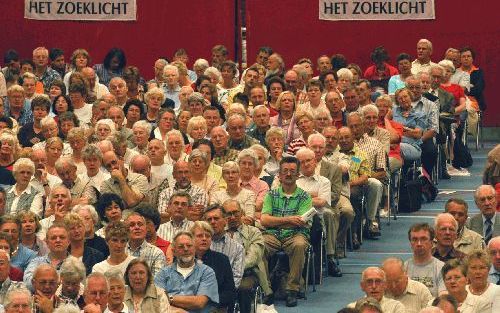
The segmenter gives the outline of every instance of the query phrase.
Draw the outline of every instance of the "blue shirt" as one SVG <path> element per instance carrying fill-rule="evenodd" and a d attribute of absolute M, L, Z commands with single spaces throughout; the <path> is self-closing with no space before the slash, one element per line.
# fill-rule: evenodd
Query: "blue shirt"
<path fill-rule="evenodd" d="M 179 85 L 174 89 L 169 89 L 167 85 L 166 84 L 163 88 L 163 90 L 165 97 L 174 101 L 175 105 L 175 109 L 177 109 L 179 108 L 181 103 L 180 102 L 179 96 L 180 90 L 181 89 Z"/>
<path fill-rule="evenodd" d="M 213 269 L 208 266 L 203 264 L 199 264 L 195 262 L 192 272 L 185 278 L 177 270 L 177 263 L 173 263 L 172 265 L 162 268 L 160 272 L 157 273 L 154 279 L 155 285 L 167 291 L 169 295 L 173 296 L 178 295 L 206 295 L 209 299 L 208 304 L 201 310 L 192 310 L 188 312 L 209 312 L 211 307 L 210 302 L 219 303 L 218 287 L 216 277 Z"/>
<path fill-rule="evenodd" d="M 34 272 L 39 265 L 44 264 L 52 264 L 50 257 L 47 255 L 45 256 L 37 257 L 32 260 L 31 261 L 28 265 L 25 272 L 24 271 L 23 281 L 26 286 L 28 289 L 33 291 L 32 280 L 34 273 Z M 56 270 L 59 272 L 62 262 L 60 262 L 57 266 L 55 266 Z"/>
<path fill-rule="evenodd" d="M 395 75 L 390 77 L 388 84 L 388 94 L 390 95 L 395 94 L 396 91 L 405 87 L 406 86 L 404 81 L 401 80 L 401 76 L 399 75 Z"/>
<path fill-rule="evenodd" d="M 33 116 L 31 108 L 31 101 L 26 99 L 25 98 L 23 108 L 21 111 L 19 118 L 17 119 L 15 117 L 11 116 L 10 109 L 10 105 L 8 99 L 9 98 L 6 98 L 4 106 L 4 111 L 5 117 L 11 117 L 17 120 L 17 121 L 19 125 L 19 127 L 23 126 L 28 123 L 33 122 Z"/>
<path fill-rule="evenodd" d="M 37 253 L 34 251 L 18 243 L 18 247 L 17 252 L 13 257 L 12 255 L 10 262 L 11 266 L 17 267 L 18 268 L 24 272 L 28 266 L 31 261 L 32 260 L 37 257 Z"/>
<path fill-rule="evenodd" d="M 409 114 L 407 118 L 402 115 L 402 109 L 398 106 L 393 106 L 393 120 L 399 123 L 408 128 L 413 128 L 411 129 L 419 128 L 423 130 L 428 129 L 429 125 L 428 120 L 423 112 L 418 112 L 412 109 Z M 403 135 L 402 142 L 410 144 L 418 148 L 422 142 L 422 140 L 408 137 Z"/>

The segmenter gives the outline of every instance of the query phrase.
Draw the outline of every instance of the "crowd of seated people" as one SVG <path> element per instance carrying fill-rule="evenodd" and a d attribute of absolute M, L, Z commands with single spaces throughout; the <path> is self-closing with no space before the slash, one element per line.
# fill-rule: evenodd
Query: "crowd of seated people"
<path fill-rule="evenodd" d="M 220 44 L 212 49 L 212 60 L 196 59 L 192 70 L 187 67 L 188 53 L 181 48 L 171 57 L 159 57 L 154 63 L 154 78 L 145 80 L 137 67 L 128 65 L 125 51 L 113 47 L 100 64 L 93 64 L 89 51 L 77 48 L 66 65 L 62 49 L 35 47 L 32 59 L 22 61 L 15 50 L 6 51 L 0 79 L 0 303 L 6 311 L 71 312 L 70 304 L 88 312 L 232 312 L 236 303 L 242 312 L 251 312 L 254 291 L 259 286 L 266 306 L 275 301 L 271 280 L 277 252 L 283 252 L 289 260 L 282 286 L 287 306 L 293 307 L 304 294 L 303 272 L 309 247 L 321 245 L 322 236 L 313 236 L 320 228 L 324 234 L 325 258 L 329 276 L 343 276 L 336 259 L 345 258 L 346 237 L 352 233 L 351 248 L 359 249 L 363 238 L 380 238 L 379 218 L 388 216 L 392 204 L 384 187 L 389 177 L 403 167 L 418 164 L 429 174 L 442 159 L 441 177 L 467 175 L 460 148 L 446 151 L 444 158 L 438 159 L 438 145 L 443 145 L 442 136 L 458 144 L 477 114 L 485 109 L 483 71 L 475 65 L 473 48 L 449 49 L 443 61 L 432 63 L 432 43 L 424 38 L 417 43 L 416 60 L 407 53 L 398 55 L 396 67 L 390 65 L 387 50 L 378 46 L 371 54 L 373 64 L 364 71 L 341 55 L 319 57 L 316 64 L 306 57 L 287 67 L 281 55 L 266 47 L 260 48 L 254 64 L 240 73 L 238 65 L 228 59 L 228 50 Z M 492 266 L 490 278 L 500 273 L 500 217 L 496 215 L 496 199 L 493 187 L 481 186 L 474 195 L 483 215 L 467 221 L 467 203 L 459 199 L 450 200 L 433 227 L 422 223 L 411 228 L 408 235 L 414 254 L 410 260 L 388 259 L 379 267 L 368 268 L 362 273 L 361 287 L 368 297 L 349 305 L 353 310 L 373 307 L 381 312 L 417 312 L 428 305 L 456 305 L 458 301 L 462 312 L 479 312 L 479 306 L 491 309 L 493 291 L 488 288 L 484 269 Z M 499 184 L 494 156 L 485 176 L 488 184 Z M 494 261 L 487 257 L 486 243 Z M 447 289 L 448 297 L 439 297 Z"/>

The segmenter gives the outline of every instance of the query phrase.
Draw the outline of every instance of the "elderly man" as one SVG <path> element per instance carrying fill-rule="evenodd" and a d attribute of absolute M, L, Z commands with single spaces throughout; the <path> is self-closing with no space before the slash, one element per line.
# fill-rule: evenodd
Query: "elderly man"
<path fill-rule="evenodd" d="M 46 241 L 49 251 L 48 255 L 34 258 L 29 264 L 24 273 L 23 280 L 27 287 L 31 289 L 32 285 L 32 280 L 35 271 L 40 265 L 45 264 L 50 264 L 56 266 L 58 269 L 62 263 L 68 255 L 68 248 L 70 244 L 69 238 L 68 231 L 63 224 L 54 224 L 48 229 L 46 237 Z"/>
<path fill-rule="evenodd" d="M 411 246 L 413 252 L 413 256 L 405 262 L 405 266 L 406 272 L 411 279 L 423 283 L 428 288 L 434 298 L 439 295 L 438 294 L 446 289 L 444 283 L 441 273 L 441 269 L 445 263 L 432 256 L 432 243 L 434 239 L 434 230 L 426 223 L 421 224 L 415 224 L 411 226 L 408 232 L 408 236 Z"/>
<path fill-rule="evenodd" d="M 127 141 L 127 145 L 132 145 L 133 132 L 131 129 L 124 127 L 125 115 L 124 111 L 123 111 L 122 107 L 116 104 L 112 104 L 108 109 L 107 113 L 107 117 L 113 121 L 115 125 L 116 133 L 121 133 L 120 135 L 125 137 L 126 141 Z M 123 154 L 125 153 L 124 151 Z"/>
<path fill-rule="evenodd" d="M 126 287 L 125 281 L 123 275 L 118 271 L 109 271 L 105 273 L 105 274 L 109 287 L 108 303 L 107 307 L 106 312 L 124 312 L 128 310 L 127 306 L 124 302 L 125 297 Z"/>
<path fill-rule="evenodd" d="M 227 130 L 229 134 L 229 140 L 228 145 L 230 149 L 238 150 L 240 151 L 248 148 L 254 144 L 258 144 L 259 141 L 251 137 L 245 133 L 246 126 L 245 121 L 245 117 L 239 114 L 233 114 L 228 117 L 227 123 Z"/>
<path fill-rule="evenodd" d="M 48 94 L 53 81 L 58 79 L 58 81 L 62 79 L 59 73 L 55 70 L 48 66 L 49 56 L 49 51 L 44 47 L 38 47 L 33 50 L 33 62 L 35 65 L 34 73 L 37 77 L 37 79 L 43 83 L 45 93 Z"/>
<path fill-rule="evenodd" d="M 159 193 L 165 189 L 169 186 L 166 176 L 163 180 L 155 179 L 156 174 L 152 172 L 152 167 L 151 162 L 148 156 L 144 155 L 137 155 L 131 158 L 130 168 L 132 172 L 145 176 L 147 180 L 147 188 L 146 197 L 149 203 L 156 207 L 158 206 Z M 162 178 L 162 176 L 159 177 Z"/>
<path fill-rule="evenodd" d="M 434 138 L 439 132 L 439 114 L 440 110 L 438 104 L 422 96 L 422 84 L 421 79 L 413 75 L 406 78 L 406 87 L 412 91 L 412 106 L 414 111 L 422 113 L 425 117 L 428 128 L 424 130 L 421 138 L 422 144 L 421 143 L 422 155 L 421 159 L 424 169 L 430 174 L 436 164 L 437 156 L 437 147 L 434 142 Z"/>
<path fill-rule="evenodd" d="M 306 221 L 302 216 L 312 208 L 313 203 L 311 198 L 308 193 L 298 187 L 296 182 L 300 172 L 300 163 L 295 157 L 283 157 L 280 162 L 279 179 L 281 183 L 280 187 L 276 189 L 272 189 L 265 197 L 262 212 L 261 223 L 266 229 L 264 233 L 264 239 L 266 246 L 265 255 L 267 262 L 278 250 L 284 250 L 289 258 L 290 270 L 288 276 L 286 287 L 287 293 L 286 305 L 292 307 L 297 306 L 297 295 L 300 288 L 300 282 L 305 260 L 305 252 L 308 246 L 309 232 Z"/>
<path fill-rule="evenodd" d="M 499 285 L 500 283 L 500 236 L 498 236 L 491 239 L 488 245 L 488 251 L 491 257 L 491 262 L 493 266 L 491 268 L 489 274 L 488 280 L 493 283 Z"/>
<path fill-rule="evenodd" d="M 104 274 L 98 272 L 94 272 L 87 277 L 84 284 L 84 291 L 83 295 L 85 302 L 84 313 L 101 313 L 105 312 L 108 304 L 109 288 L 109 284 Z"/>
<path fill-rule="evenodd" d="M 147 232 L 146 233 L 146 241 L 151 244 L 159 248 L 165 255 L 167 257 L 167 251 L 169 250 L 170 242 L 164 239 L 158 235 L 157 231 L 161 223 L 161 218 L 156 206 L 146 202 L 144 202 L 135 208 L 135 211 L 145 219 Z M 168 259 L 166 259 L 167 263 L 170 263 Z"/>
<path fill-rule="evenodd" d="M 385 291 L 387 290 L 387 286 L 386 275 L 383 270 L 377 267 L 369 267 L 363 270 L 360 284 L 361 288 L 365 293 L 367 297 L 371 297 L 378 301 L 384 313 L 396 313 L 405 312 L 405 306 L 401 302 L 385 297 Z M 353 309 L 356 305 L 356 303 L 351 303 L 347 306 Z"/>
<path fill-rule="evenodd" d="M 0 294 L 0 305 L 3 305 L 5 300 L 6 293 L 7 293 L 14 288 L 15 284 L 14 285 L 9 277 L 9 275 L 11 266 L 10 263 L 10 254 L 6 251 L 2 249 L 0 249 L 0 287 L 1 285 Z"/>
<path fill-rule="evenodd" d="M 31 313 L 33 309 L 33 301 L 31 293 L 27 289 L 23 287 L 19 287 L 11 290 L 7 292 L 5 296 L 5 300 L 3 304 L 4 305 L 5 313 Z"/>
<path fill-rule="evenodd" d="M 55 186 L 62 183 L 62 180 L 58 176 L 50 174 L 46 171 L 47 157 L 45 149 L 34 149 L 31 154 L 31 159 L 35 166 L 35 172 L 30 183 L 30 185 L 40 192 L 45 196 L 50 194 L 50 190 Z"/>
<path fill-rule="evenodd" d="M 445 205 L 445 213 L 449 213 L 454 217 L 458 224 L 457 239 L 455 240 L 454 247 L 458 250 L 466 254 L 470 254 L 473 250 L 481 250 L 485 248 L 485 244 L 481 235 L 467 228 L 467 226 L 465 225 L 468 218 L 468 204 L 463 199 L 457 198 L 449 198 Z"/>
<path fill-rule="evenodd" d="M 202 212 L 207 205 L 209 200 L 208 195 L 205 190 L 191 183 L 189 165 L 189 163 L 184 161 L 179 161 L 175 163 L 173 170 L 173 176 L 175 180 L 175 184 L 159 193 L 158 208 L 164 222 L 168 217 L 167 210 L 168 204 L 171 199 L 172 195 L 178 192 L 185 192 L 190 195 L 191 199 L 190 208 L 195 211 Z"/>
<path fill-rule="evenodd" d="M 124 79 L 120 77 L 114 77 L 110 80 L 109 85 L 109 92 L 115 97 L 116 101 L 116 105 L 120 106 L 119 107 L 123 108 L 126 103 L 128 99 L 128 94 L 127 96 L 128 90 L 127 85 Z"/>
<path fill-rule="evenodd" d="M 41 216 L 48 216 L 40 221 L 41 228 L 37 235 L 41 238 L 45 237 L 47 231 L 52 224 L 56 222 L 63 222 L 63 219 L 66 213 L 70 211 L 71 203 L 71 195 L 70 190 L 61 184 L 62 185 L 57 185 L 53 188 L 51 190 L 48 198 L 49 204 Z"/>
<path fill-rule="evenodd" d="M 164 80 L 165 78 L 165 83 L 163 87 L 163 91 L 165 95 L 165 97 L 174 101 L 175 105 L 174 109 L 180 108 L 179 91 L 180 93 L 179 78 L 179 71 L 177 67 L 173 65 L 166 65 L 163 70 Z"/>
<path fill-rule="evenodd" d="M 89 185 L 94 187 L 100 193 L 103 182 L 111 178 L 110 174 L 102 168 L 103 159 L 103 155 L 100 150 L 96 145 L 90 144 L 85 147 L 82 152 L 82 158 L 86 169 L 85 173 L 79 175 L 79 179 L 85 182 L 89 181 L 88 182 Z"/>
<path fill-rule="evenodd" d="M 72 206 L 79 204 L 94 204 L 97 200 L 96 189 L 91 185 L 89 180 L 85 181 L 81 179 L 77 176 L 77 167 L 75 163 L 72 158 L 68 157 L 62 157 L 56 161 L 55 166 L 56 171 L 64 186 L 65 186 L 70 190 L 71 194 L 72 202 Z"/>
<path fill-rule="evenodd" d="M 86 78 L 89 84 L 90 89 L 89 91 L 89 95 L 95 99 L 99 99 L 105 95 L 109 93 L 109 92 L 108 88 L 104 85 L 96 81 L 97 76 L 93 68 L 89 67 L 86 67 L 81 70 L 82 75 Z"/>
<path fill-rule="evenodd" d="M 272 290 L 268 279 L 267 274 L 263 260 L 264 252 L 264 240 L 262 234 L 258 228 L 242 223 L 241 217 L 243 216 L 243 212 L 238 201 L 230 199 L 224 202 L 222 208 L 224 217 L 227 223 L 227 232 L 231 238 L 237 241 L 243 246 L 245 251 L 244 262 L 244 273 L 240 284 L 239 291 L 240 307 L 242 312 L 249 312 L 251 297 L 251 291 L 257 282 L 262 288 L 265 296 L 264 302 L 269 305 L 273 301 L 272 296 Z"/>
<path fill-rule="evenodd" d="M 147 148 L 147 155 L 151 162 L 152 180 L 158 183 L 163 184 L 167 179 L 167 184 L 165 187 L 166 189 L 169 185 L 168 181 L 173 181 L 172 172 L 174 167 L 170 164 L 165 163 L 166 148 L 164 142 L 159 139 L 153 139 L 149 141 Z M 164 189 L 163 186 L 159 190 Z"/>
<path fill-rule="evenodd" d="M 328 265 L 328 275 L 341 278 L 342 274 L 334 259 L 336 242 L 339 223 L 339 213 L 337 208 L 332 205 L 331 185 L 336 184 L 336 190 L 340 186 L 341 176 L 340 170 L 336 166 L 336 174 L 332 177 L 337 181 L 331 181 L 324 176 L 316 173 L 318 163 L 316 159 L 315 152 L 308 148 L 302 148 L 297 152 L 296 156 L 300 163 L 300 175 L 296 182 L 298 187 L 309 193 L 312 199 L 313 206 L 320 214 L 324 223 L 326 231 L 326 250 Z M 334 165 L 325 161 L 325 165 L 330 165 L 333 169 Z M 319 244 L 317 242 L 313 244 Z"/>
<path fill-rule="evenodd" d="M 495 189 L 489 185 L 481 185 L 476 190 L 474 194 L 475 202 L 481 213 L 475 214 L 469 221 L 468 228 L 483 236 L 483 238 L 487 244 L 492 237 L 500 236 L 500 214 L 496 213 L 497 201 Z"/>
<path fill-rule="evenodd" d="M 159 248 L 147 242 L 146 239 L 147 231 L 145 218 L 136 212 L 133 212 L 126 218 L 125 223 L 130 227 L 130 238 L 127 247 L 127 254 L 131 256 L 143 258 L 148 264 L 154 277 L 166 264 L 165 256 Z"/>
<path fill-rule="evenodd" d="M 348 114 L 354 112 L 359 112 L 360 108 L 359 96 L 355 87 L 347 87 L 347 88 L 343 93 L 343 99 L 345 103 L 345 112 Z"/>
<path fill-rule="evenodd" d="M 228 132 L 221 126 L 218 126 L 213 128 L 210 134 L 211 139 L 215 149 L 215 156 L 212 161 L 217 165 L 221 166 L 225 163 L 229 161 L 236 161 L 239 151 L 233 149 L 228 146 L 229 136 Z"/>
<path fill-rule="evenodd" d="M 265 136 L 266 138 L 266 133 L 270 128 L 270 112 L 268 108 L 264 105 L 256 105 L 252 113 L 252 116 L 254 124 L 254 128 L 246 133 L 253 138 L 258 140 L 262 146 L 266 147 Z"/>
<path fill-rule="evenodd" d="M 110 178 L 104 181 L 101 187 L 101 193 L 114 193 L 122 197 L 128 208 L 132 208 L 146 198 L 148 189 L 148 184 L 147 179 L 144 175 L 135 173 L 126 169 L 122 160 L 119 159 L 114 151 L 109 151 L 103 154 L 103 166 L 110 172 L 111 176 Z"/>
<path fill-rule="evenodd" d="M 219 299 L 216 276 L 214 272 L 209 266 L 195 262 L 195 255 L 194 236 L 189 232 L 181 231 L 175 235 L 172 243 L 174 255 L 177 260 L 172 264 L 163 268 L 155 277 L 154 281 L 155 285 L 163 289 L 168 293 L 170 305 L 190 311 L 205 312 L 210 312 L 213 303 L 218 303 Z"/>
<path fill-rule="evenodd" d="M 367 233 L 369 238 L 380 236 L 380 229 L 378 224 L 375 220 L 380 202 L 383 194 L 383 182 L 387 177 L 387 169 L 386 156 L 384 152 L 385 149 L 379 141 L 369 136 L 365 132 L 365 127 L 360 114 L 355 112 L 348 115 L 348 127 L 350 128 L 355 140 L 355 142 L 361 150 L 365 151 L 366 155 L 367 155 L 368 167 L 370 171 L 367 183 L 366 194 L 367 224 Z"/>
<path fill-rule="evenodd" d="M 52 313 L 53 309 L 57 307 L 60 301 L 58 297 L 56 296 L 56 292 L 60 283 L 59 275 L 56 270 L 52 265 L 48 264 L 41 264 L 34 271 L 32 280 L 34 304 L 35 304 L 36 312 L 47 313 Z"/>
<path fill-rule="evenodd" d="M 429 40 L 425 39 L 420 39 L 417 44 L 417 58 L 412 63 L 411 71 L 414 75 L 420 72 L 428 72 L 431 66 L 436 64 L 431 61 L 431 56 L 433 51 L 432 44 Z"/>
<path fill-rule="evenodd" d="M 213 234 L 211 248 L 214 251 L 225 254 L 229 259 L 232 268 L 235 287 L 238 288 L 243 277 L 244 265 L 244 249 L 242 245 L 235 240 L 231 238 L 230 234 L 225 231 L 227 222 L 223 215 L 222 208 L 217 204 L 209 207 L 205 212 L 203 218 L 211 225 L 214 232 Z"/>
<path fill-rule="evenodd" d="M 466 254 L 460 251 L 455 249 L 454 245 L 457 237 L 458 224 L 452 214 L 446 213 L 441 213 L 436 216 L 434 228 L 435 228 L 436 236 L 432 252 L 433 256 L 442 261 L 443 262 L 447 262 L 454 259 L 463 260 L 466 256 Z"/>
<path fill-rule="evenodd" d="M 428 304 L 433 298 L 430 292 L 425 285 L 409 278 L 405 271 L 403 261 L 398 258 L 391 257 L 386 259 L 382 264 L 382 269 L 385 273 L 386 277 L 387 288 L 385 292 L 386 297 L 399 301 L 405 306 L 405 313 L 418 313 L 422 309 L 428 306 Z"/>
<path fill-rule="evenodd" d="M 192 226 L 193 226 L 193 222 L 187 219 L 188 209 L 191 204 L 191 196 L 185 192 L 180 191 L 173 194 L 168 201 L 168 207 L 165 212 L 161 213 L 161 218 L 163 223 L 160 226 L 157 231 L 158 236 L 172 243 L 175 234 L 181 231 L 189 231 Z"/>
<path fill-rule="evenodd" d="M 28 123 L 33 122 L 33 115 L 31 109 L 30 101 L 27 99 L 25 99 L 25 93 L 24 88 L 18 85 L 11 85 L 7 90 L 7 100 L 5 104 L 4 111 L 5 117 L 11 118 L 15 123 L 16 121 L 16 126 L 20 127 Z"/>

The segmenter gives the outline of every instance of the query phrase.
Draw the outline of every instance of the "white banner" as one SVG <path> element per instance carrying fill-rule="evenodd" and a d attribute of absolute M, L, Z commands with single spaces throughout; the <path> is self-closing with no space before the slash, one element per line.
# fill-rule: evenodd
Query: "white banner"
<path fill-rule="evenodd" d="M 70 20 L 105 21 L 136 21 L 136 0 L 42 0 L 25 0 L 25 11 L 24 16 L 26 19 L 45 20 Z"/>
<path fill-rule="evenodd" d="M 319 20 L 326 20 L 338 21 L 347 20 L 422 20 L 435 19 L 435 11 L 434 0 L 353 0 L 319 0 Z"/>

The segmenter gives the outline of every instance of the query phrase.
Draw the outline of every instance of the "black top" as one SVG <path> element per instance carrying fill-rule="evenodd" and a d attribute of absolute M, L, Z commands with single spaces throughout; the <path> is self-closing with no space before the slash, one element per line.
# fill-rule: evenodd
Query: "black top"
<path fill-rule="evenodd" d="M 109 255 L 109 248 L 104 238 L 101 237 L 97 235 L 93 235 L 95 236 L 91 239 L 86 239 L 85 241 L 85 245 L 94 249 L 102 253 L 106 259 Z"/>
<path fill-rule="evenodd" d="M 213 269 L 215 273 L 217 281 L 218 286 L 219 300 L 218 308 L 229 307 L 231 308 L 236 298 L 236 293 L 233 275 L 231 266 L 229 260 L 227 256 L 221 253 L 210 250 L 208 250 L 202 258 L 203 263 Z"/>
<path fill-rule="evenodd" d="M 18 134 L 18 139 L 20 144 L 24 147 L 31 147 L 35 144 L 44 140 L 46 139 L 42 136 L 42 132 L 35 134 L 33 126 L 35 124 L 32 122 L 30 122 L 21 127 Z"/>

